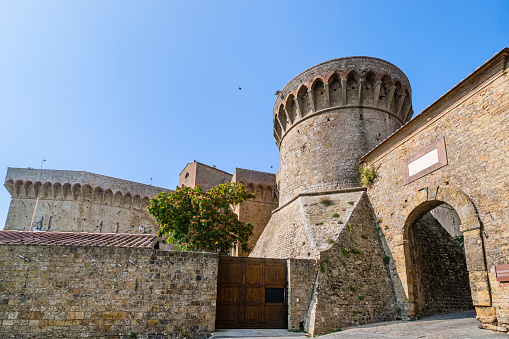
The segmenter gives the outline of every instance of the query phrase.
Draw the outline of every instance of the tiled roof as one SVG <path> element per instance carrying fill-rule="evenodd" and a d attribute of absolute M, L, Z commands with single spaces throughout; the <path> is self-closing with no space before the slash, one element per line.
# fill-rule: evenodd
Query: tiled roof
<path fill-rule="evenodd" d="M 0 233 L 0 245 L 5 244 L 43 245 L 79 246 L 99 246 L 122 247 L 153 248 L 158 244 L 158 238 L 156 235 L 144 234 L 126 234 L 104 233 L 94 233 L 50 232 L 16 231 L 2 230 Z"/>

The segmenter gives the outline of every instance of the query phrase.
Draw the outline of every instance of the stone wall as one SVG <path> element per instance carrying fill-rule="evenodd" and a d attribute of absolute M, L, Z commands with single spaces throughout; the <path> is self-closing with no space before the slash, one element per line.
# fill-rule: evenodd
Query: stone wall
<path fill-rule="evenodd" d="M 311 319 L 308 331 L 310 335 L 322 334 L 335 331 L 345 327 L 383 321 L 395 320 L 397 316 L 396 301 L 387 266 L 384 262 L 384 254 L 367 196 L 363 195 L 348 220 L 346 227 L 341 230 L 339 235 L 330 240 L 329 248 L 320 253 L 320 267 L 316 287 L 316 298 L 310 311 Z"/>
<path fill-rule="evenodd" d="M 472 295 L 479 319 L 491 323 L 497 320 L 500 326 L 509 325 L 509 304 L 507 300 L 509 284 L 497 281 L 492 271 L 492 266 L 509 263 L 509 242 L 508 238 L 509 212 L 509 168 L 507 158 L 509 151 L 509 63 L 509 49 L 506 48 L 488 61 L 410 122 L 362 159 L 376 168 L 379 175 L 367 191 L 377 216 L 381 221 L 387 243 L 395 259 L 397 274 L 396 287 L 400 281 L 401 289 L 395 292 L 403 303 L 407 297 L 412 301 L 414 287 L 408 276 L 412 269 L 408 257 L 408 227 L 414 218 L 445 202 L 455 209 L 461 220 L 460 228 L 465 238 L 465 251 Z M 418 153 L 441 138 L 445 141 L 447 164 L 405 185 L 403 173 L 403 162 Z M 415 312 L 415 306 L 410 302 L 405 310 L 410 314 Z"/>
<path fill-rule="evenodd" d="M 257 257 L 278 258 L 319 259 L 321 250 L 328 248 L 330 239 L 336 238 L 346 225 L 355 205 L 364 193 L 364 188 L 349 190 L 341 190 L 330 192 L 301 194 L 295 199 L 275 210 L 269 222 L 252 252 L 251 256 Z"/>
<path fill-rule="evenodd" d="M 270 219 L 272 211 L 278 207 L 278 201 L 275 189 L 275 174 L 236 168 L 231 181 L 235 183 L 242 183 L 250 193 L 255 193 L 255 199 L 248 200 L 237 206 L 233 209 L 241 222 L 249 222 L 254 225 L 253 236 L 249 239 L 248 244 L 249 248 L 253 249 L 264 229 Z M 246 256 L 250 254 L 239 252 L 237 255 Z"/>
<path fill-rule="evenodd" d="M 213 187 L 223 183 L 231 181 L 232 175 L 228 173 L 211 166 L 206 165 L 198 162 L 195 159 L 192 163 L 188 163 L 184 169 L 180 174 L 179 179 L 179 186 L 183 185 L 193 188 L 198 185 L 205 191 L 206 191 Z"/>
<path fill-rule="evenodd" d="M 104 176 L 91 173 L 76 171 L 44 170 L 31 169 L 9 168 L 6 175 L 5 186 L 12 198 L 5 226 L 5 230 L 29 230 L 37 199 L 39 199 L 34 218 L 34 222 L 42 222 L 42 230 L 72 232 L 113 233 L 139 233 L 140 223 L 144 228 L 143 232 L 156 234 L 157 227 L 154 219 L 147 214 L 146 209 L 151 198 L 161 192 L 172 192 L 167 189 Z"/>
<path fill-rule="evenodd" d="M 473 309 L 472 299 L 469 284 L 469 280 L 465 256 L 464 248 L 460 246 L 431 214 L 427 213 L 411 225 L 409 231 L 409 237 L 410 259 L 414 268 L 413 275 L 414 294 L 416 301 L 416 316 L 419 317 L 437 314 L 459 312 Z"/>
<path fill-rule="evenodd" d="M 214 329 L 217 286 L 217 255 L 206 253 L 160 251 L 134 248 L 0 245 L 0 337 L 5 338 L 31 338 L 122 337 L 127 338 L 135 334 L 141 338 L 168 337 L 207 338 Z"/>
<path fill-rule="evenodd" d="M 309 322 L 308 316 L 311 303 L 317 275 L 319 268 L 319 261 L 315 260 L 295 259 L 287 259 L 288 285 L 288 330 L 295 331 L 304 331 L 307 320 Z"/>
<path fill-rule="evenodd" d="M 318 335 L 348 326 L 395 319 L 397 315 L 397 307 L 391 280 L 388 275 L 388 267 L 384 262 L 384 251 L 367 196 L 363 189 L 358 189 L 320 195 L 303 195 L 274 213 L 271 223 L 266 228 L 251 255 L 261 257 L 293 258 L 289 260 L 289 329 L 300 330 L 302 322 L 306 331 L 311 335 Z"/>

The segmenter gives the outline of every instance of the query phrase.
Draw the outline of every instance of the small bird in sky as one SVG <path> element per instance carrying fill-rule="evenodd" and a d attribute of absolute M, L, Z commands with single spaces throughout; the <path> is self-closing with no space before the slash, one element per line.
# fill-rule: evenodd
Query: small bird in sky
<path fill-rule="evenodd" d="M 241 87 L 238 87 L 239 90 L 241 90 Z"/>

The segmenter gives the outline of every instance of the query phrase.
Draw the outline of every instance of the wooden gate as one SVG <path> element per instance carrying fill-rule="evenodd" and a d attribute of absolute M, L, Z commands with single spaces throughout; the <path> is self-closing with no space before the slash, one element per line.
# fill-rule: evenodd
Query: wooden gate
<path fill-rule="evenodd" d="M 287 328 L 287 297 L 286 260 L 276 259 L 268 259 L 241 257 L 219 257 L 216 321 L 216 329 L 237 328 Z"/>

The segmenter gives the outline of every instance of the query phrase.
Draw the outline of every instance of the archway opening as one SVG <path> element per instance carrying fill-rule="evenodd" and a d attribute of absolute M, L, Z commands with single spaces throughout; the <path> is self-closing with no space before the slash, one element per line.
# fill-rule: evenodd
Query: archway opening
<path fill-rule="evenodd" d="M 450 205 L 441 201 L 429 201 L 416 208 L 410 217 L 407 232 L 407 247 L 410 281 L 412 286 L 410 300 L 414 308 L 414 316 L 419 317 L 440 314 L 459 312 L 474 309 L 471 293 L 464 246 L 463 235 L 460 229 L 461 220 L 454 208 Z"/>

